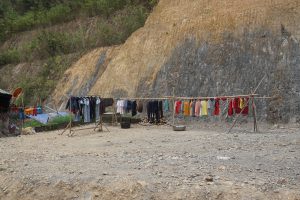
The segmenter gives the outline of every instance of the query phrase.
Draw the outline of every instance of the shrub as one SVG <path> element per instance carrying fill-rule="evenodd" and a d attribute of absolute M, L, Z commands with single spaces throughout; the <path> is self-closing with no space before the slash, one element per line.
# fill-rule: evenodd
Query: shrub
<path fill-rule="evenodd" d="M 137 7 L 129 7 L 130 10 L 128 15 L 123 18 L 122 21 L 122 27 L 124 31 L 124 39 L 128 38 L 134 31 L 143 26 L 146 20 L 147 16 L 147 15 L 146 11 L 144 7 L 139 6 Z"/>
<path fill-rule="evenodd" d="M 113 29 L 115 28 L 112 25 L 105 22 L 101 22 L 98 24 L 98 28 L 97 35 L 101 40 L 102 44 L 100 45 L 105 46 L 109 46 L 115 44 L 119 44 L 120 42 L 120 36 L 118 31 Z"/>
<path fill-rule="evenodd" d="M 24 15 L 22 16 L 17 16 L 16 18 L 12 20 L 11 25 L 11 31 L 14 32 L 18 32 L 22 31 L 29 30 L 36 24 L 36 18 L 38 17 L 36 13 L 32 12 L 28 12 Z"/>
<path fill-rule="evenodd" d="M 69 122 L 71 117 L 72 116 L 69 115 L 65 116 L 58 116 L 52 119 L 49 123 L 51 125 L 57 125 L 64 124 Z"/>
<path fill-rule="evenodd" d="M 43 126 L 43 124 L 35 120 L 31 120 L 33 119 L 25 121 L 24 125 L 23 123 L 23 128 L 27 128 L 30 127 L 34 128 L 35 127 L 39 127 Z"/>
<path fill-rule="evenodd" d="M 38 35 L 37 40 L 38 42 L 36 51 L 39 51 L 39 57 L 42 58 L 46 58 L 51 57 L 68 52 L 67 49 L 68 48 L 66 44 L 67 39 L 65 34 L 64 33 L 45 31 L 43 31 Z"/>
<path fill-rule="evenodd" d="M 83 8 L 84 6 L 84 10 L 89 16 L 102 15 L 108 17 L 116 11 L 122 9 L 128 2 L 124 0 L 85 0 L 84 3 Z"/>
<path fill-rule="evenodd" d="M 20 59 L 19 51 L 15 49 L 11 49 L 13 50 L 8 50 L 0 54 L 0 66 L 12 63 L 17 63 L 21 60 Z"/>
<path fill-rule="evenodd" d="M 45 19 L 46 19 L 43 23 L 43 21 L 39 22 L 42 24 L 47 24 L 49 23 L 54 24 L 63 22 L 72 19 L 71 10 L 69 6 L 61 4 L 60 4 L 51 8 L 49 11 L 45 12 Z"/>
<path fill-rule="evenodd" d="M 48 59 L 47 61 L 42 67 L 39 72 L 37 76 L 31 77 L 25 77 L 18 83 L 16 87 L 20 87 L 23 89 L 24 95 L 24 102 L 26 106 L 30 103 L 35 102 L 39 99 L 46 99 L 51 92 L 52 92 L 56 85 L 58 80 L 60 79 L 63 74 L 63 73 L 70 64 L 68 59 L 59 56 Z"/>

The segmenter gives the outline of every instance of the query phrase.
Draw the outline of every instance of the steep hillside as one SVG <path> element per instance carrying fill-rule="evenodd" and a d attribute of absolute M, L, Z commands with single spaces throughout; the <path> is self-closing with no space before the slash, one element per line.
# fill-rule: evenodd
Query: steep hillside
<path fill-rule="evenodd" d="M 264 100 L 259 102 L 258 109 L 262 118 L 267 118 L 273 121 L 279 120 L 284 121 L 299 119 L 300 103 L 299 91 L 300 85 L 300 50 L 299 46 L 300 32 L 300 2 L 296 0 L 228 0 L 221 1 L 215 0 L 161 0 L 147 20 L 145 26 L 134 33 L 120 48 L 119 52 L 109 63 L 106 69 L 91 88 L 90 94 L 100 94 L 104 96 L 158 96 L 171 95 L 172 87 L 175 87 L 175 94 L 182 96 L 212 96 L 217 95 L 249 93 L 251 89 L 255 87 L 266 73 L 267 77 L 257 92 L 265 96 L 275 96 L 276 98 L 270 101 Z M 58 88 L 55 95 L 61 97 L 64 93 Z M 66 84 L 64 80 L 57 84 L 59 88 Z"/>
<path fill-rule="evenodd" d="M 80 58 L 76 63 L 65 72 L 62 79 L 56 88 L 53 95 L 49 98 L 50 102 L 55 101 L 64 102 L 68 99 L 67 95 L 71 94 L 81 96 L 85 96 L 89 93 L 91 89 L 95 84 L 95 83 L 102 75 L 105 71 L 112 58 L 116 57 L 119 52 L 120 47 L 115 46 L 113 47 L 109 47 L 99 48 L 94 50 Z"/>
<path fill-rule="evenodd" d="M 66 0 L 62 1 L 58 0 L 2 0 L 0 4 L 0 88 L 10 91 L 17 87 L 22 87 L 25 92 L 25 104 L 33 104 L 39 99 L 44 99 L 51 94 L 58 80 L 63 77 L 64 72 L 85 53 L 95 48 L 122 44 L 135 30 L 144 25 L 148 15 L 151 11 L 152 7 L 156 4 L 156 0 L 86 0 L 80 1 Z"/>

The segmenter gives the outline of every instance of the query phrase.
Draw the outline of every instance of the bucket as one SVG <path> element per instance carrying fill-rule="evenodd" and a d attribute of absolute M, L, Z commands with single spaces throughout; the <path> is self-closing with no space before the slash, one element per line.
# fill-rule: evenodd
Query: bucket
<path fill-rule="evenodd" d="M 180 125 L 174 125 L 173 127 L 173 131 L 186 131 L 186 126 Z"/>
<path fill-rule="evenodd" d="M 120 125 L 121 123 L 121 128 L 124 129 L 129 129 L 131 125 L 131 123 L 129 122 L 121 122 Z"/>

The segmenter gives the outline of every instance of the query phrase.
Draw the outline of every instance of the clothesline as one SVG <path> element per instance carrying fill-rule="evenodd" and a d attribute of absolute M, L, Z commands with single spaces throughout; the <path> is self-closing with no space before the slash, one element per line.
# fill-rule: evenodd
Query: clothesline
<path fill-rule="evenodd" d="M 125 97 L 119 98 L 115 98 L 118 100 L 168 100 L 173 99 L 180 100 L 180 99 L 184 100 L 201 99 L 207 99 L 224 98 L 229 98 L 246 97 L 254 97 L 256 99 L 270 99 L 274 97 L 258 97 L 257 98 L 258 94 L 251 94 L 249 95 L 240 95 L 224 96 L 206 97 L 176 97 L 171 96 L 161 97 L 154 98 L 156 97 L 147 97 L 149 98 L 143 97 L 129 97 L 123 98 Z"/>
<path fill-rule="evenodd" d="M 154 98 L 156 97 L 150 98 L 140 98 L 136 97 L 132 98 L 129 97 L 125 98 L 115 98 L 118 100 L 167 100 L 172 98 L 166 97 L 162 97 Z"/>
<path fill-rule="evenodd" d="M 134 97 L 118 98 L 114 98 L 117 100 L 168 100 L 172 99 L 181 100 L 179 99 L 185 100 L 200 99 L 204 99 L 221 98 L 228 98 L 245 97 L 252 97 L 252 96 L 256 99 L 271 99 L 275 97 L 258 97 L 258 94 L 253 94 L 255 95 L 244 95 L 226 96 L 208 97 L 174 97 L 170 96 L 162 97 L 154 98 L 156 97 L 150 98 L 151 97 L 147 98 Z M 20 106 L 15 106 L 12 108 L 19 109 L 24 108 Z M 37 106 L 27 106 L 29 107 L 24 107 L 26 108 L 30 108 L 39 107 Z M 96 96 L 99 96 L 100 98 L 100 95 L 90 95 L 94 97 Z M 44 106 L 48 108 L 50 107 Z M 50 110 L 54 111 L 53 109 Z"/>
<path fill-rule="evenodd" d="M 175 99 L 184 99 L 188 100 L 195 99 L 212 99 L 221 98 L 219 99 L 224 98 L 229 98 L 244 97 L 255 97 L 259 95 L 257 94 L 252 94 L 250 95 L 240 95 L 228 96 L 224 96 L 208 97 L 176 97 L 175 96 Z M 169 98 L 174 98 L 173 96 Z"/>

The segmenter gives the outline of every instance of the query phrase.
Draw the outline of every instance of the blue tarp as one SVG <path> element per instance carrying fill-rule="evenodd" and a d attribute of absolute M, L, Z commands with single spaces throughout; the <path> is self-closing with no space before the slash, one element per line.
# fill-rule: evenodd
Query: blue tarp
<path fill-rule="evenodd" d="M 57 113 L 41 114 L 39 114 L 35 116 L 29 115 L 28 117 L 37 121 L 43 124 L 47 124 L 50 120 L 58 116 L 66 116 L 69 114 L 65 112 L 59 112 Z"/>
<path fill-rule="evenodd" d="M 29 117 L 36 120 L 37 121 L 43 124 L 47 124 L 49 119 L 49 115 L 47 114 L 39 114 L 36 116 L 32 116 L 30 115 Z"/>

